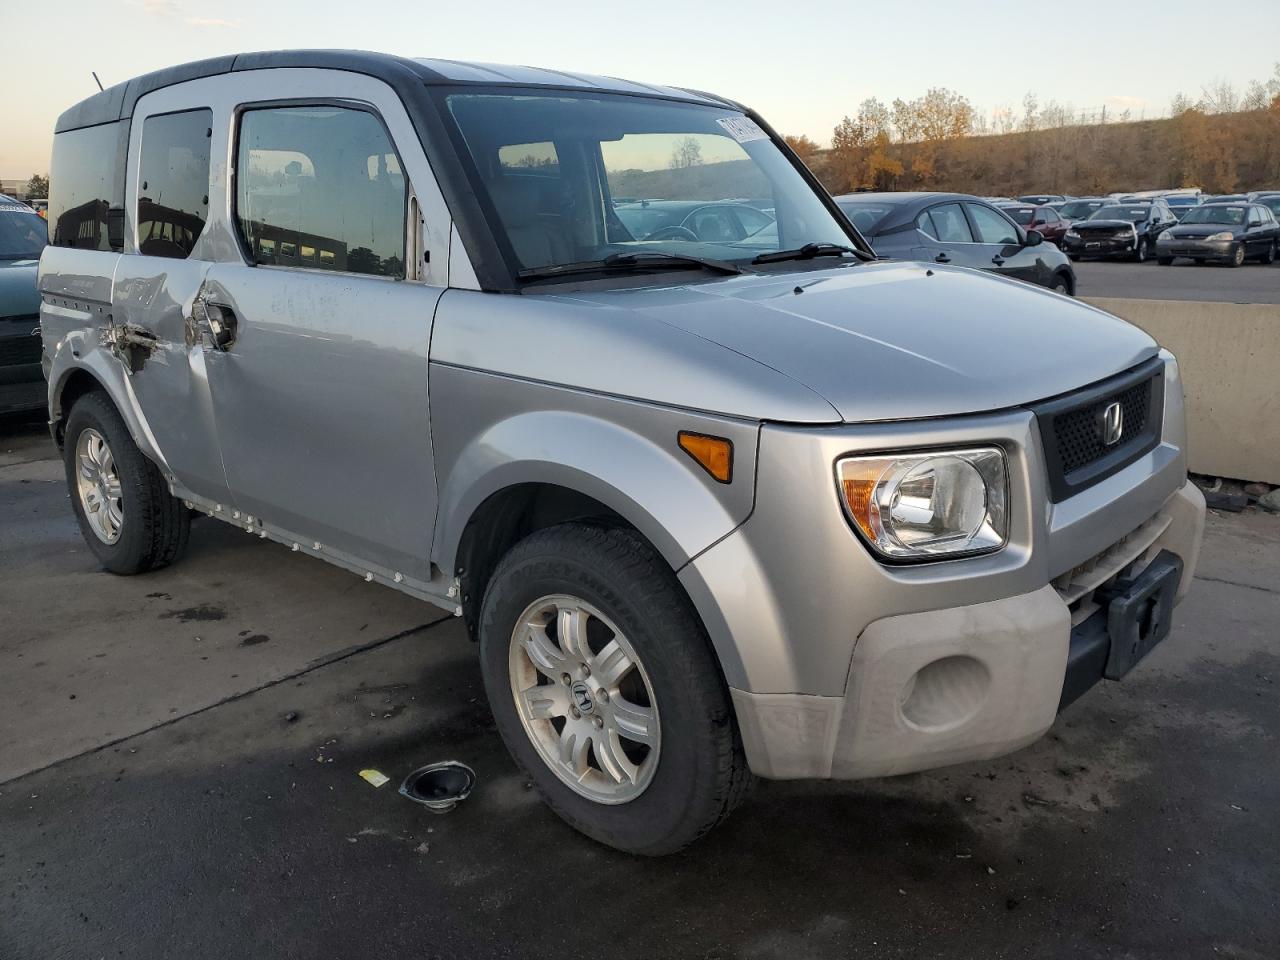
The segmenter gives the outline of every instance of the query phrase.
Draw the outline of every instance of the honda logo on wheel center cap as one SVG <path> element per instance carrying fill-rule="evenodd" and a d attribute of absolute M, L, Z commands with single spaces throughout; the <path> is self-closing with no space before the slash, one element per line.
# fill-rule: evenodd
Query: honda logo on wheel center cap
<path fill-rule="evenodd" d="M 1124 424 L 1123 408 L 1117 400 L 1109 404 L 1103 411 L 1101 417 L 1101 439 L 1105 446 L 1112 446 L 1119 442 L 1123 436 Z"/>
<path fill-rule="evenodd" d="M 575 704 L 583 715 L 591 713 L 594 707 L 594 701 L 590 689 L 584 682 L 579 680 L 573 683 L 570 689 Z"/>

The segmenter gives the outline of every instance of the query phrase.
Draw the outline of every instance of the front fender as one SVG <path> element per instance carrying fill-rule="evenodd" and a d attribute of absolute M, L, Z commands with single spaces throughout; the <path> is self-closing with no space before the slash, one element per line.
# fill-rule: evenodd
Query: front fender
<path fill-rule="evenodd" d="M 741 524 L 752 511 L 758 424 L 588 394 L 449 367 L 432 366 L 433 443 L 441 496 L 432 558 L 442 569 L 453 570 L 464 530 L 476 510 L 492 495 L 517 484 L 538 483 L 558 485 L 596 499 L 627 520 L 654 545 L 674 571 Z M 731 483 L 719 484 L 677 446 L 677 434 L 681 429 L 727 437 L 734 443 L 734 470 Z M 443 408 L 466 412 L 443 420 L 436 412 Z"/>

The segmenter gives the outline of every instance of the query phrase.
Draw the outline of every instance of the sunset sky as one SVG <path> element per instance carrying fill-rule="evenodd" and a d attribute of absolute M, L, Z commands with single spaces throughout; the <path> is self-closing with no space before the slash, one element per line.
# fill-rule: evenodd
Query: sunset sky
<path fill-rule="evenodd" d="M 0 0 L 5 51 L 0 70 L 4 98 L 0 113 L 0 178 L 20 178 L 47 171 L 53 124 L 61 110 L 96 91 L 91 69 L 108 85 L 169 65 L 226 53 L 289 47 L 339 47 L 372 49 L 407 55 L 536 65 L 711 90 L 755 106 L 782 132 L 804 133 L 825 145 L 835 124 L 867 97 L 911 99 L 932 86 L 947 86 L 965 95 L 981 113 L 1019 105 L 1027 91 L 1083 109 L 1162 115 L 1177 90 L 1196 96 L 1203 86 L 1223 78 L 1242 89 L 1250 79 L 1268 79 L 1280 54 L 1280 1 L 1238 0 L 1217 13 L 1189 0 L 1082 0 L 1058 6 L 1001 0 L 968 4 L 941 0 L 807 4 L 772 2 L 559 2 L 380 0 L 358 3 L 323 0 L 22 0 Z M 1201 22 L 1215 39 L 1209 56 L 1200 50 Z"/>

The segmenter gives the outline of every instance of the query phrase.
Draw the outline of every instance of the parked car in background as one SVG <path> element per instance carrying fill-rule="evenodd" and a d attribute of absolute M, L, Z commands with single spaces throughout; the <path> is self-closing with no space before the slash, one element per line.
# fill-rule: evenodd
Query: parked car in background
<path fill-rule="evenodd" d="M 1077 198 L 1066 201 L 1056 206 L 1059 215 L 1067 221 L 1071 221 L 1087 219 L 1095 211 L 1112 203 L 1109 198 Z"/>
<path fill-rule="evenodd" d="M 1045 239 L 1056 246 L 1061 246 L 1062 239 L 1068 224 L 1052 206 L 1020 203 L 1005 203 L 996 205 L 1020 226 L 1028 230 L 1038 230 Z"/>
<path fill-rule="evenodd" d="M 1280 192 L 1277 193 L 1266 193 L 1259 196 L 1255 202 L 1269 209 L 1280 218 Z"/>
<path fill-rule="evenodd" d="M 1228 203 L 1245 203 L 1249 202 L 1251 198 L 1246 194 L 1232 194 L 1228 195 L 1208 196 L 1203 198 L 1202 203 L 1205 204 Z"/>
<path fill-rule="evenodd" d="M 1163 198 L 1179 221 L 1184 216 L 1186 212 L 1200 205 L 1202 201 L 1200 197 L 1196 195 L 1179 194 L 1167 196 Z"/>
<path fill-rule="evenodd" d="M 15 200 L 0 200 L 0 413 L 39 409 L 46 403 L 46 386 L 41 367 L 41 340 L 39 326 L 40 297 L 37 285 L 38 260 L 48 240 L 48 224 L 33 212 L 31 208 Z"/>
<path fill-rule="evenodd" d="M 1042 194 L 1038 195 L 1027 195 L 1016 198 L 1018 202 L 1036 205 L 1044 205 L 1062 202 L 1069 198 L 1062 195 L 1053 195 Z"/>
<path fill-rule="evenodd" d="M 1084 258 L 1125 258 L 1140 262 L 1145 261 L 1155 250 L 1156 241 L 1160 234 L 1178 221 L 1164 200 L 1155 199 L 1151 201 L 1109 205 L 1100 208 L 1086 220 L 1073 222 L 1065 233 L 1063 248 L 1072 260 Z"/>
<path fill-rule="evenodd" d="M 1259 203 L 1212 203 L 1199 206 L 1186 214 L 1181 222 L 1161 234 L 1156 245 L 1158 261 L 1161 265 L 1170 265 L 1178 258 L 1189 258 L 1197 262 L 1212 260 L 1222 261 L 1237 268 L 1251 258 L 1265 264 L 1275 263 L 1280 243 L 1280 223 L 1271 209 Z"/>
<path fill-rule="evenodd" d="M 939 193 L 857 193 L 836 197 L 837 203 L 881 257 L 959 265 L 1041 285 L 1073 296 L 1076 288 L 1075 273 L 1065 256 L 1036 230 L 1024 231 L 1002 210 L 970 195 Z"/>

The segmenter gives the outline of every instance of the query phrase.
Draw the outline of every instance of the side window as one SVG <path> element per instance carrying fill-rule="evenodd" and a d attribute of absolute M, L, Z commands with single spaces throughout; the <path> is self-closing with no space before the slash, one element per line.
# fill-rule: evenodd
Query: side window
<path fill-rule="evenodd" d="M 939 241 L 946 243 L 973 243 L 973 237 L 960 205 L 955 202 L 932 207 L 928 212 L 934 227 L 934 234 Z"/>
<path fill-rule="evenodd" d="M 1021 243 L 1018 232 L 1012 223 L 995 211 L 981 205 L 969 203 L 966 207 L 974 222 L 979 241 L 983 243 L 1007 245 Z"/>
<path fill-rule="evenodd" d="M 236 217 L 243 241 L 255 263 L 336 271 L 404 278 L 407 186 L 395 148 L 378 118 L 368 111 L 330 106 L 300 106 L 247 110 L 240 118 L 236 166 Z"/>
<path fill-rule="evenodd" d="M 92 250 L 121 250 L 123 246 L 124 165 L 128 142 L 129 123 L 122 121 L 56 133 L 51 168 L 48 216 L 52 245 Z"/>
<path fill-rule="evenodd" d="M 143 122 L 139 171 L 139 188 L 136 220 L 139 253 L 150 256 L 186 259 L 207 222 L 212 110 L 201 109 L 145 118 Z"/>
<path fill-rule="evenodd" d="M 1059 215 L 1051 208 L 1045 207 L 1047 208 L 1043 208 L 1040 215 L 1044 223 L 1049 224 L 1053 224 L 1059 222 Z"/>
<path fill-rule="evenodd" d="M 932 239 L 937 240 L 938 236 L 933 224 L 929 211 L 925 211 L 918 215 L 915 222 L 916 228 Z"/>
<path fill-rule="evenodd" d="M 764 229 L 774 222 L 773 218 L 762 212 L 750 207 L 740 206 L 734 208 L 734 213 L 740 225 L 745 236 L 751 236 Z"/>

